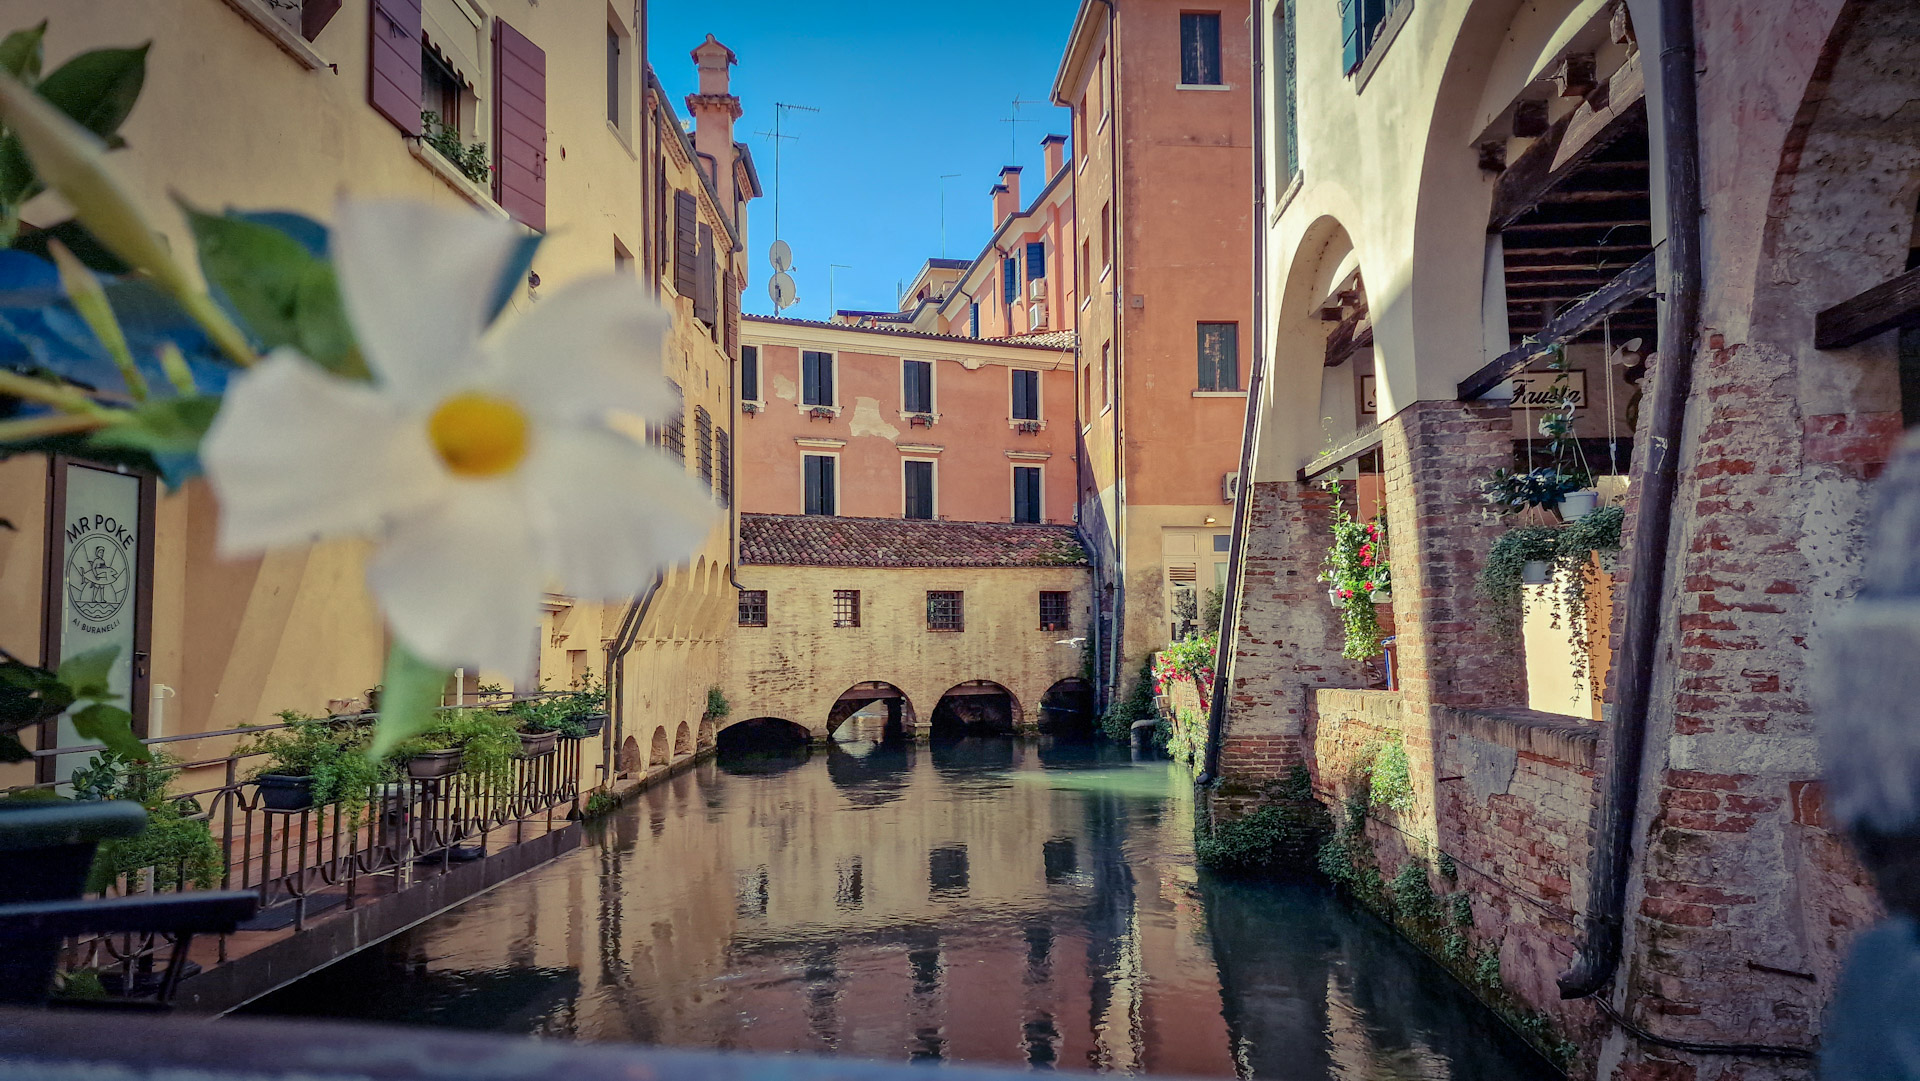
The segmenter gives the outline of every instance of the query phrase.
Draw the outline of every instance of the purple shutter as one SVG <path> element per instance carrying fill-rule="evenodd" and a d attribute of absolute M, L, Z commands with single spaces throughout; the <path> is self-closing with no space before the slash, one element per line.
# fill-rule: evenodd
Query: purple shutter
<path fill-rule="evenodd" d="M 301 24 L 301 35 L 309 41 L 313 41 L 331 20 L 341 7 L 343 0 L 306 0 L 302 7 Z"/>
<path fill-rule="evenodd" d="M 696 197 L 688 192 L 676 191 L 674 195 L 675 211 L 674 234 L 674 289 L 680 295 L 691 299 L 696 296 L 700 279 L 697 265 L 698 253 L 698 206 Z"/>
<path fill-rule="evenodd" d="M 421 0 L 372 0 L 370 15 L 369 103 L 406 135 L 421 135 L 422 87 L 422 23 Z"/>
<path fill-rule="evenodd" d="M 495 18 L 493 34 L 495 86 L 494 116 L 495 174 L 495 199 L 516 219 L 538 232 L 546 229 L 546 103 L 545 52 L 503 20 Z"/>

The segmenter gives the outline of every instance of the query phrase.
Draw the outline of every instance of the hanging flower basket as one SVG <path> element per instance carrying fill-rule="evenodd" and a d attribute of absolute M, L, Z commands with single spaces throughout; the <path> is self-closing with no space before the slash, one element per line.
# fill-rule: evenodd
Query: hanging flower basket
<path fill-rule="evenodd" d="M 1593 488 L 1584 488 L 1565 493 L 1558 508 L 1562 520 L 1570 523 L 1584 518 L 1598 507 L 1599 491 Z"/>

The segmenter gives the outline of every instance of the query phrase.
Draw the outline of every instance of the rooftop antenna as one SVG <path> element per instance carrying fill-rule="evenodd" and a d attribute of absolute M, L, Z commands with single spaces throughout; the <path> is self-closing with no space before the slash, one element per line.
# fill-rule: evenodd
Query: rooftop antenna
<path fill-rule="evenodd" d="M 1009 124 L 1010 140 L 1010 155 L 1007 163 L 1017 165 L 1018 145 L 1017 125 L 1021 123 L 1035 123 L 1036 121 L 1020 117 L 1017 111 L 1024 105 L 1047 104 L 1039 100 L 1024 99 L 1016 95 L 1011 101 L 1010 117 L 1002 118 L 1002 122 Z"/>
<path fill-rule="evenodd" d="M 784 141 L 795 140 L 797 136 L 782 134 L 783 119 L 787 111 L 795 110 L 813 113 L 821 112 L 816 108 L 797 104 L 775 102 L 775 123 L 771 132 L 762 131 L 755 134 L 774 140 L 774 242 L 770 252 L 770 260 L 776 272 L 769 282 L 769 292 L 775 306 L 776 314 L 797 301 L 797 291 L 791 278 L 787 273 L 792 267 L 791 251 L 781 238 L 780 223 L 781 186 L 780 179 L 782 145 Z"/>
<path fill-rule="evenodd" d="M 941 247 L 940 252 L 942 259 L 947 256 L 946 238 L 944 214 L 945 194 L 944 180 L 960 177 L 964 174 L 942 174 L 939 178 L 940 208 L 940 229 Z"/>
<path fill-rule="evenodd" d="M 832 320 L 837 311 L 834 298 L 835 292 L 834 271 L 838 269 L 852 269 L 852 267 L 842 264 L 829 264 L 829 304 L 828 321 Z"/>

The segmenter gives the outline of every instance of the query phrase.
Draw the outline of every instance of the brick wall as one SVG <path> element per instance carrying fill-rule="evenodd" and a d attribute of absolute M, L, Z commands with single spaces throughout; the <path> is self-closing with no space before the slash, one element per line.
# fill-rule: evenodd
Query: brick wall
<path fill-rule="evenodd" d="M 1314 746 L 1315 791 L 1340 813 L 1375 747 L 1398 738 L 1406 748 L 1415 799 L 1409 811 L 1372 807 L 1366 836 L 1388 880 L 1413 857 L 1426 860 L 1436 893 L 1464 893 L 1472 900 L 1473 924 L 1470 934 L 1477 947 L 1498 950 L 1502 986 L 1520 1004 L 1558 1019 L 1568 1032 L 1585 1032 L 1592 1008 L 1560 1000 L 1554 978 L 1572 962 L 1577 922 L 1585 906 L 1589 821 L 1596 802 L 1596 730 L 1562 717 L 1517 708 L 1472 710 L 1436 705 L 1428 722 L 1414 717 L 1400 692 L 1322 690 Z M 1450 856 L 1457 871 L 1451 882 L 1436 871 L 1442 854 Z"/>

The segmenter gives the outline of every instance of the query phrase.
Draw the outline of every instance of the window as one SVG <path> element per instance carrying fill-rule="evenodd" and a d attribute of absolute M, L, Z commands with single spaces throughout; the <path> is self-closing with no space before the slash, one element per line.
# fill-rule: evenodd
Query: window
<path fill-rule="evenodd" d="M 1104 394 L 1103 407 L 1111 407 L 1115 398 L 1116 386 L 1116 375 L 1111 360 L 1111 342 L 1102 342 L 1101 355 L 1101 374 Z"/>
<path fill-rule="evenodd" d="M 660 430 L 660 445 L 676 457 L 684 461 L 684 396 L 678 384 L 669 380 L 674 403 L 670 409 L 668 418 Z"/>
<path fill-rule="evenodd" d="M 836 457 L 829 455 L 810 455 L 804 455 L 804 514 L 833 516 L 836 512 L 837 500 Z"/>
<path fill-rule="evenodd" d="M 980 337 L 980 317 L 979 304 L 975 302 L 970 304 L 969 319 L 969 336 L 976 339 Z"/>
<path fill-rule="evenodd" d="M 1046 272 L 1045 247 L 1044 242 L 1028 242 L 1026 246 L 1026 279 L 1030 281 L 1044 277 Z"/>
<path fill-rule="evenodd" d="M 904 360 L 902 370 L 903 392 L 903 409 L 908 412 L 919 413 L 933 413 L 932 365 L 930 361 Z"/>
<path fill-rule="evenodd" d="M 703 406 L 696 406 L 694 412 L 696 466 L 701 482 L 712 491 L 714 479 L 713 458 L 713 426 L 710 416 Z"/>
<path fill-rule="evenodd" d="M 1202 391 L 1236 391 L 1240 389 L 1238 374 L 1237 349 L 1237 323 L 1197 323 L 1198 389 Z"/>
<path fill-rule="evenodd" d="M 1081 247 L 1079 270 L 1079 279 L 1076 283 L 1076 290 L 1080 292 L 1084 300 L 1090 300 L 1092 294 L 1089 286 L 1092 281 L 1091 264 L 1091 237 L 1083 240 Z"/>
<path fill-rule="evenodd" d="M 757 346 L 742 346 L 740 365 L 740 397 L 742 401 L 759 402 L 760 398 L 759 380 L 760 370 Z"/>
<path fill-rule="evenodd" d="M 1003 297 L 1005 304 L 1011 307 L 1016 303 L 1019 295 L 1019 271 L 1017 257 L 1009 255 L 1002 260 L 1002 275 Z"/>
<path fill-rule="evenodd" d="M 837 628 L 857 628 L 861 626 L 860 615 L 860 590 L 835 590 L 833 597 L 834 609 L 833 626 Z"/>
<path fill-rule="evenodd" d="M 738 625 L 744 627 L 766 627 L 768 623 L 768 611 L 767 592 L 763 590 L 739 590 Z"/>
<path fill-rule="evenodd" d="M 620 34 L 610 25 L 606 33 L 607 65 L 606 73 L 607 87 L 607 119 L 617 130 L 621 123 L 621 47 Z"/>
<path fill-rule="evenodd" d="M 1343 44 L 1342 57 L 1342 70 L 1350 75 L 1358 70 L 1377 42 L 1380 29 L 1387 15 L 1397 4 L 1399 0 L 1340 0 L 1340 8 Z"/>
<path fill-rule="evenodd" d="M 719 429 L 715 434 L 714 468 L 717 475 L 717 490 L 722 506 L 730 506 L 732 494 L 732 468 L 729 432 Z"/>
<path fill-rule="evenodd" d="M 934 631 L 964 631 L 964 600 L 962 591 L 927 591 L 927 615 L 928 629 Z"/>
<path fill-rule="evenodd" d="M 1062 632 L 1071 630 L 1069 603 L 1070 594 L 1065 591 L 1040 591 L 1039 596 L 1039 610 L 1040 630 Z"/>
<path fill-rule="evenodd" d="M 1297 126 L 1297 85 L 1296 42 L 1294 20 L 1294 0 L 1282 0 L 1273 13 L 1272 47 L 1277 55 L 1273 75 L 1275 82 L 1272 112 L 1280 126 L 1283 139 L 1281 162 L 1284 169 L 1282 180 L 1289 180 L 1299 172 L 1299 144 Z"/>
<path fill-rule="evenodd" d="M 1038 523 L 1042 521 L 1041 495 L 1041 468 L 1037 466 L 1016 466 L 1013 470 L 1013 520 L 1017 523 Z"/>
<path fill-rule="evenodd" d="M 1110 58 L 1104 48 L 1098 59 L 1096 70 L 1098 82 L 1098 91 L 1100 110 L 1100 127 L 1103 131 L 1110 117 L 1111 107 L 1109 88 L 1111 84 L 1109 78 Z"/>
<path fill-rule="evenodd" d="M 616 236 L 613 242 L 613 248 L 614 267 L 616 274 L 631 275 L 634 271 L 635 258 Z"/>
<path fill-rule="evenodd" d="M 802 351 L 802 364 L 803 404 L 832 407 L 835 403 L 834 384 L 834 356 L 831 352 L 811 351 Z"/>
<path fill-rule="evenodd" d="M 903 461 L 903 516 L 908 519 L 932 520 L 935 516 L 935 465 L 933 461 L 910 459 Z"/>
<path fill-rule="evenodd" d="M 1111 241 L 1111 206 L 1110 202 L 1102 206 L 1100 218 L 1100 253 L 1103 277 L 1112 268 Z"/>
<path fill-rule="evenodd" d="M 1181 49 L 1181 64 L 1180 81 L 1182 85 L 1222 86 L 1221 56 L 1220 13 L 1183 13 L 1180 17 Z"/>
<path fill-rule="evenodd" d="M 439 142 L 434 140 L 437 131 L 449 131 L 457 141 L 462 132 L 462 82 L 459 75 L 439 53 L 429 46 L 422 49 L 422 111 L 433 115 L 436 126 L 424 133 L 438 150 Z"/>
<path fill-rule="evenodd" d="M 1217 533 L 1212 536 L 1213 551 L 1217 553 L 1226 553 L 1230 551 L 1231 541 L 1231 534 L 1225 533 Z"/>
<path fill-rule="evenodd" d="M 1016 420 L 1040 420 L 1039 391 L 1039 371 L 1015 369 L 1011 373 L 1011 417 Z"/>

